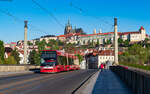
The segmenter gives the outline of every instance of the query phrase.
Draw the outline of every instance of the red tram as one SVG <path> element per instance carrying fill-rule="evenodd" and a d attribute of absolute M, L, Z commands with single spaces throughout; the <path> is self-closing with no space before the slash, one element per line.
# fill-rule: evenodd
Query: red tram
<path fill-rule="evenodd" d="M 41 59 L 40 72 L 43 73 L 54 73 L 63 71 L 78 70 L 80 69 L 79 65 L 74 65 L 74 59 L 78 58 L 73 54 L 64 53 L 64 52 L 56 50 L 43 50 L 41 53 Z"/>

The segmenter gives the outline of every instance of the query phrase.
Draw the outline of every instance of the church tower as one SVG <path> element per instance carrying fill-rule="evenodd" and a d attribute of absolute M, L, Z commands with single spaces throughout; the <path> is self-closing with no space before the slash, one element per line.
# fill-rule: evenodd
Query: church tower
<path fill-rule="evenodd" d="M 141 40 L 145 40 L 146 36 L 146 32 L 144 28 L 143 27 L 142 25 L 139 31 L 141 34 Z"/>
<path fill-rule="evenodd" d="M 72 27 L 69 20 L 68 21 L 68 22 L 65 27 L 64 34 L 64 35 L 68 34 L 72 31 Z"/>

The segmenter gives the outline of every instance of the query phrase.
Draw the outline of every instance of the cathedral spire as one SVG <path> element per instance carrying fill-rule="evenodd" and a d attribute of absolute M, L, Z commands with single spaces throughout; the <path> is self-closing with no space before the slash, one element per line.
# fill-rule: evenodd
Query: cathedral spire
<path fill-rule="evenodd" d="M 66 25 L 71 26 L 70 24 L 70 20 L 68 18 L 68 24 Z"/>

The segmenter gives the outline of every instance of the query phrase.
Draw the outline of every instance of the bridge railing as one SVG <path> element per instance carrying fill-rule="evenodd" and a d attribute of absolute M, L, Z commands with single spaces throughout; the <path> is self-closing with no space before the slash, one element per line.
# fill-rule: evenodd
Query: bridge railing
<path fill-rule="evenodd" d="M 130 68 L 123 66 L 111 66 L 110 69 L 118 75 L 122 81 L 126 83 L 128 87 L 132 90 L 134 94 L 150 94 L 150 72 L 142 71 L 138 69 Z"/>
<path fill-rule="evenodd" d="M 40 67 L 41 66 L 31 65 L 6 65 L 0 64 L 0 72 L 9 72 L 22 71 L 26 71 L 30 70 L 39 69 Z"/>

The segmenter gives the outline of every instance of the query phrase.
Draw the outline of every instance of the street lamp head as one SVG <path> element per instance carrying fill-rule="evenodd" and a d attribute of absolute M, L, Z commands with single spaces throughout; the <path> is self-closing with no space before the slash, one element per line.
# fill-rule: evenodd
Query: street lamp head
<path fill-rule="evenodd" d="M 117 25 L 117 18 L 114 18 L 114 25 Z"/>
<path fill-rule="evenodd" d="M 24 22 L 25 26 L 23 27 L 27 28 L 27 25 L 28 21 L 26 19 Z"/>

